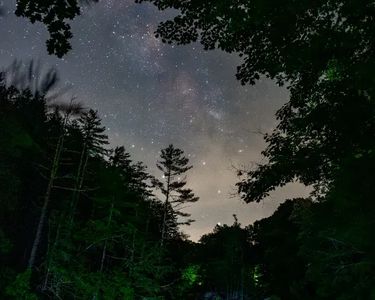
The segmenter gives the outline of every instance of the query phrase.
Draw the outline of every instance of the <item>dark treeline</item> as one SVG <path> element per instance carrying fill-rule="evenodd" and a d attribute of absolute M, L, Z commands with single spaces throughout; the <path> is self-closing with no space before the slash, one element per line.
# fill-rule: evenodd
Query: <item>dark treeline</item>
<path fill-rule="evenodd" d="M 174 177 L 189 171 L 190 166 L 182 151 L 172 146 L 163 149 L 157 165 L 163 176 L 157 179 L 149 175 L 143 164 L 132 162 L 123 147 L 108 150 L 107 137 L 96 111 L 82 109 L 73 102 L 69 105 L 52 105 L 44 95 L 54 78 L 43 82 L 40 89 L 7 85 L 3 79 L 0 86 L 0 261 L 0 299 L 285 299 L 352 300 L 375 299 L 375 54 L 375 7 L 373 1 L 308 1 L 144 0 L 137 1 L 154 3 L 161 10 L 174 8 L 177 12 L 174 18 L 160 24 L 156 33 L 166 43 L 184 44 L 199 41 L 206 50 L 217 48 L 243 57 L 243 63 L 238 67 L 237 78 L 244 84 L 255 84 L 263 75 L 288 88 L 291 98 L 276 114 L 278 126 L 266 136 L 265 162 L 250 170 L 240 171 L 239 194 L 245 202 L 259 202 L 280 186 L 297 181 L 313 188 L 311 195 L 304 199 L 290 199 L 281 204 L 273 215 L 242 228 L 235 217 L 232 225 L 217 226 L 197 243 L 189 241 L 178 226 L 192 223 L 189 215 L 178 209 L 184 203 L 198 200 L 190 189 Z M 60 57 L 69 52 L 72 35 L 68 21 L 80 14 L 81 1 L 59 2 L 19 0 L 16 14 L 46 24 L 51 36 L 47 43 L 48 51 Z"/>
<path fill-rule="evenodd" d="M 0 82 L 0 183 L 0 198 L 1 212 L 0 223 L 1 299 L 135 299 L 164 295 L 179 299 L 187 281 L 184 276 L 185 269 L 189 270 L 190 264 L 183 259 L 190 251 L 192 244 L 178 228 L 178 224 L 190 224 L 189 214 L 180 210 L 181 205 L 198 200 L 183 180 L 177 180 L 177 176 L 183 174 L 191 168 L 182 151 L 171 145 L 164 149 L 157 164 L 163 175 L 164 182 L 149 175 L 142 163 L 133 162 L 124 147 L 108 148 L 107 136 L 96 111 L 83 109 L 73 101 L 69 104 L 53 104 L 46 96 L 46 92 L 6 85 L 4 73 Z M 52 86 L 55 77 L 48 76 L 41 82 L 44 87 Z M 154 187 L 158 188 L 166 198 L 159 200 L 154 195 Z M 172 260 L 171 253 L 177 256 Z M 181 251 L 187 252 L 178 256 Z"/>
<path fill-rule="evenodd" d="M 372 299 L 374 295 L 374 219 L 375 203 L 371 200 L 374 193 L 373 177 L 375 166 L 373 152 L 349 159 L 337 173 L 329 191 L 319 201 L 307 199 L 286 200 L 271 217 L 242 228 L 234 215 L 234 225 L 215 226 L 213 232 L 203 236 L 198 244 L 189 241 L 179 228 L 179 224 L 191 224 L 189 214 L 179 210 L 181 204 L 198 200 L 190 189 L 185 188 L 186 181 L 176 179 L 191 168 L 182 151 L 171 145 L 162 150 L 157 166 L 161 172 L 160 180 L 149 175 L 144 164 L 133 162 L 123 146 L 109 149 L 104 127 L 96 111 L 83 109 L 73 101 L 67 104 L 53 104 L 44 93 L 7 85 L 4 75 L 0 85 L 0 172 L 0 184 L 1 216 L 0 221 L 1 299 L 266 299 Z M 41 82 L 47 87 L 56 79 L 52 76 Z"/>

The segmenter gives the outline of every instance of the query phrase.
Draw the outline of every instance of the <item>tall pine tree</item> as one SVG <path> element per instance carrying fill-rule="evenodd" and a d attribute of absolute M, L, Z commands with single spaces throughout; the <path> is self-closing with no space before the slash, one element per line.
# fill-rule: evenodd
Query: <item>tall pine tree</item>
<path fill-rule="evenodd" d="M 184 152 L 171 144 L 166 148 L 161 150 L 161 160 L 156 163 L 157 167 L 162 173 L 163 180 L 154 179 L 153 181 L 156 188 L 159 189 L 165 198 L 164 203 L 162 226 L 161 245 L 168 237 L 168 231 L 169 223 L 181 218 L 178 224 L 189 225 L 195 220 L 190 219 L 190 214 L 182 211 L 185 207 L 184 204 L 192 203 L 198 201 L 200 197 L 196 197 L 191 189 L 186 187 L 186 178 L 185 173 L 193 167 L 189 165 L 189 159 L 184 156 Z"/>

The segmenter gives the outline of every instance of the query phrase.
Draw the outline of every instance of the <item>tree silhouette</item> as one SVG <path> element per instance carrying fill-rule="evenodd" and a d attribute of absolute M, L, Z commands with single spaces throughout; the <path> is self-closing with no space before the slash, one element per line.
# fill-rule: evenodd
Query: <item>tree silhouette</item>
<path fill-rule="evenodd" d="M 172 8 L 176 9 L 178 13 L 173 20 L 162 22 L 158 28 L 157 33 L 167 43 L 187 44 L 199 40 L 206 49 L 218 48 L 230 53 L 235 52 L 244 57 L 244 62 L 238 69 L 238 77 L 242 83 L 254 83 L 263 74 L 272 78 L 276 78 L 281 82 L 299 80 L 316 80 L 334 59 L 340 63 L 350 64 L 368 61 L 371 50 L 362 46 L 373 44 L 373 16 L 374 8 L 371 1 L 347 1 L 343 3 L 339 1 L 320 1 L 316 3 L 302 2 L 297 4 L 291 0 L 281 2 L 270 0 L 259 2 L 228 2 L 224 0 L 195 1 L 191 0 L 183 1 L 155 0 L 139 0 L 136 2 L 150 2 L 156 5 L 161 10 Z"/>
<path fill-rule="evenodd" d="M 104 134 L 105 130 L 105 127 L 101 125 L 101 120 L 98 115 L 97 111 L 91 109 L 87 112 L 82 113 L 79 119 L 78 118 L 78 123 L 81 128 L 83 135 L 83 143 L 82 148 L 80 154 L 79 162 L 75 179 L 74 189 L 71 204 L 69 216 L 72 223 L 75 212 L 75 208 L 79 200 L 79 196 L 81 192 L 84 182 L 90 157 L 96 157 L 102 155 L 106 153 L 104 146 L 108 144 L 108 137 Z"/>
<path fill-rule="evenodd" d="M 218 48 L 230 53 L 234 52 L 243 58 L 243 64 L 238 68 L 237 77 L 243 84 L 247 83 L 254 84 L 262 75 L 277 80 L 279 84 L 287 84 L 290 91 L 290 101 L 278 111 L 277 117 L 280 122 L 274 132 L 266 136 L 268 147 L 263 153 L 268 162 L 249 172 L 247 178 L 238 184 L 240 194 L 246 202 L 259 201 L 277 187 L 296 180 L 308 185 L 314 185 L 316 193 L 326 190 L 336 169 L 347 157 L 373 148 L 374 132 L 374 109 L 373 100 L 375 92 L 371 79 L 375 77 L 374 69 L 375 61 L 372 52 L 374 45 L 374 8 L 371 1 L 344 1 L 321 1 L 314 4 L 307 2 L 296 3 L 292 1 L 281 2 L 270 0 L 259 2 L 249 2 L 233 3 L 225 1 L 183 1 L 149 0 L 160 9 L 174 8 L 179 12 L 174 19 L 162 22 L 157 29 L 157 34 L 167 43 L 185 44 L 199 40 L 206 49 Z"/>
<path fill-rule="evenodd" d="M 375 162 L 374 151 L 348 159 L 336 173 L 335 179 L 330 190 L 323 201 L 303 209 L 299 215 L 299 221 L 301 225 L 299 240 L 301 244 L 300 253 L 304 260 L 308 261 L 306 276 L 306 280 L 314 283 L 317 288 L 316 299 L 326 299 L 330 297 L 341 299 L 353 299 L 357 298 L 372 299 L 374 291 L 374 277 L 370 274 L 374 273 L 375 259 L 373 254 L 375 248 L 373 227 L 374 223 L 373 218 L 375 211 L 374 195 L 375 191 L 373 181 Z"/>
<path fill-rule="evenodd" d="M 105 130 L 96 111 L 88 111 L 79 117 L 74 114 L 80 111 L 78 106 L 60 103 L 50 106 L 41 94 L 8 86 L 3 78 L 0 84 L 0 179 L 0 243 L 1 280 L 0 298 L 9 299 L 69 298 L 73 297 L 90 298 L 95 297 L 132 299 L 134 292 L 145 297 L 159 296 L 162 292 L 160 286 L 172 269 L 164 258 L 165 253 L 170 250 L 160 248 L 159 211 L 151 190 L 151 179 L 142 163 L 133 163 L 123 147 L 118 147 L 111 151 L 104 151 L 102 146 L 106 144 Z"/>
<path fill-rule="evenodd" d="M 57 73 L 50 69 L 42 79 L 39 65 L 31 63 L 25 68 L 17 61 L 0 76 L 0 264 L 0 299 L 206 299 L 215 297 L 233 299 L 340 299 L 374 299 L 375 241 L 374 231 L 375 97 L 374 23 L 375 7 L 371 1 L 276 1 L 270 0 L 250 2 L 206 1 L 149 0 L 161 9 L 176 8 L 178 16 L 159 25 L 157 32 L 165 42 L 183 44 L 199 40 L 207 50 L 217 48 L 243 56 L 243 64 L 238 68 L 237 77 L 243 84 L 253 84 L 263 75 L 289 87 L 290 100 L 277 111 L 278 126 L 265 137 L 267 146 L 263 153 L 266 161 L 246 173 L 237 187 L 244 202 L 259 202 L 280 186 L 296 181 L 315 187 L 311 199 L 287 200 L 269 217 L 242 229 L 236 217 L 233 225 L 217 226 L 197 243 L 187 240 L 178 226 L 192 222 L 183 207 L 199 200 L 187 186 L 185 174 L 191 167 L 182 150 L 170 145 L 162 151 L 157 166 L 163 177 L 153 178 L 141 162 L 133 162 L 123 146 L 105 150 L 108 142 L 97 111 L 89 110 L 82 114 L 80 105 L 55 101 L 58 94 L 48 96 L 57 81 Z M 79 14 L 80 1 L 61 2 L 18 0 L 17 14 L 47 25 L 51 35 L 47 44 L 50 52 L 62 57 L 69 49 L 70 29 L 68 22 Z M 158 200 L 157 189 L 164 199 Z"/>
<path fill-rule="evenodd" d="M 254 84 L 262 76 L 276 80 L 279 85 L 286 84 L 290 92 L 290 99 L 277 113 L 278 124 L 275 130 L 265 136 L 267 148 L 262 152 L 267 161 L 248 171 L 238 184 L 239 193 L 245 202 L 259 202 L 275 189 L 290 182 L 298 181 L 314 187 L 313 197 L 318 202 L 290 212 L 289 201 L 268 220 L 261 221 L 253 226 L 260 226 L 258 239 L 270 274 L 266 280 L 272 293 L 283 298 L 341 299 L 373 298 L 372 282 L 368 273 L 373 271 L 373 239 L 369 234 L 369 227 L 373 226 L 371 215 L 374 211 L 370 201 L 373 197 L 372 183 L 374 179 L 372 171 L 375 135 L 375 91 L 373 82 L 375 77 L 374 34 L 374 7 L 372 1 L 321 1 L 315 2 L 275 1 L 271 0 L 234 2 L 224 1 L 192 1 L 148 0 L 162 10 L 173 8 L 178 11 L 175 17 L 160 24 L 156 33 L 166 43 L 184 44 L 200 41 L 206 50 L 218 48 L 230 53 L 235 52 L 244 60 L 237 70 L 237 78 L 244 84 Z M 305 294 L 290 284 L 301 277 L 300 286 L 305 286 L 310 295 Z M 284 214 L 304 220 L 297 226 Z M 283 250 L 284 240 L 274 245 L 275 240 L 290 233 Z M 294 265 L 290 273 L 284 276 L 286 265 Z M 291 261 L 280 257 L 280 253 L 288 253 Z"/>
<path fill-rule="evenodd" d="M 17 16 L 28 17 L 31 23 L 40 22 L 45 24 L 49 32 L 50 36 L 46 43 L 49 54 L 54 54 L 60 58 L 70 50 L 71 46 L 69 41 L 72 37 L 71 28 L 67 21 L 71 20 L 80 14 L 80 10 L 78 1 L 74 0 L 68 2 L 62 1 L 41 1 L 17 0 L 17 7 L 15 12 Z"/>
<path fill-rule="evenodd" d="M 202 271 L 202 276 L 204 280 L 205 288 L 213 294 L 218 295 L 219 299 L 252 299 L 249 297 L 255 296 L 255 288 L 254 284 L 251 280 L 253 269 L 253 253 L 246 229 L 242 228 L 234 214 L 234 222 L 231 226 L 225 225 L 216 225 L 212 232 L 202 236 L 200 240 L 200 250 L 198 256 Z"/>
<path fill-rule="evenodd" d="M 305 277 L 305 273 L 307 269 L 307 260 L 299 255 L 301 243 L 299 239 L 300 226 L 295 217 L 295 212 L 297 207 L 308 207 L 313 203 L 306 199 L 294 199 L 292 200 L 287 200 L 279 206 L 272 216 L 262 219 L 247 227 L 249 235 L 249 241 L 253 245 L 252 250 L 256 262 L 259 268 L 259 283 L 264 297 L 272 295 L 279 297 L 281 299 L 314 299 L 315 294 Z"/>
<path fill-rule="evenodd" d="M 191 189 L 185 187 L 187 182 L 184 176 L 185 173 L 193 167 L 188 165 L 189 159 L 183 156 L 184 152 L 171 144 L 166 148 L 161 150 L 160 160 L 157 164 L 157 168 L 162 172 L 163 181 L 155 178 L 153 182 L 165 197 L 164 206 L 162 226 L 161 244 L 168 236 L 168 223 L 172 220 L 169 220 L 169 211 L 172 218 L 183 217 L 185 218 L 190 216 L 190 214 L 182 211 L 185 204 L 196 202 L 200 199 L 195 196 Z M 190 219 L 184 220 L 178 223 L 188 225 L 194 220 Z"/>
<path fill-rule="evenodd" d="M 41 237 L 48 215 L 47 217 L 48 206 L 50 201 L 51 193 L 54 187 L 55 181 L 57 177 L 59 166 L 60 166 L 62 153 L 64 149 L 64 144 L 66 132 L 66 127 L 68 123 L 70 117 L 75 114 L 80 113 L 80 109 L 76 107 L 72 104 L 64 113 L 62 121 L 61 131 L 57 139 L 57 143 L 56 145 L 54 154 L 52 158 L 51 164 L 46 191 L 44 195 L 44 199 L 40 214 L 39 220 L 29 258 L 28 264 L 28 268 L 32 269 L 34 266 L 37 253 L 41 241 Z"/>

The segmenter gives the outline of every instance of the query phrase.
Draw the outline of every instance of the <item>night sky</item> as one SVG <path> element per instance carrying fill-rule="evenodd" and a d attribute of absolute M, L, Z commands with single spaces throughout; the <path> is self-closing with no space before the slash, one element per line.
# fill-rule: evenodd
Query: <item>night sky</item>
<path fill-rule="evenodd" d="M 261 80 L 254 86 L 242 86 L 235 78 L 236 67 L 241 61 L 235 56 L 219 51 L 203 51 L 201 45 L 175 46 L 162 44 L 153 34 L 159 21 L 164 20 L 173 15 L 173 11 L 160 12 L 150 4 L 134 4 L 132 0 L 103 0 L 83 10 L 82 15 L 72 22 L 73 39 L 71 52 L 61 60 L 46 53 L 45 41 L 47 37 L 46 29 L 40 24 L 30 24 L 28 20 L 15 17 L 13 13 L 15 2 L 7 0 L 2 4 L 7 14 L 0 18 L 0 66 L 6 67 L 15 59 L 27 60 L 34 59 L 40 60 L 45 68 L 54 67 L 58 69 L 62 84 L 70 87 L 69 94 L 74 96 L 87 107 L 98 109 L 108 133 L 112 145 L 124 145 L 135 160 L 143 161 L 149 168 L 150 173 L 160 177 L 155 166 L 160 150 L 171 143 L 184 150 L 194 168 L 188 174 L 188 184 L 201 199 L 187 209 L 197 221 L 183 230 L 195 241 L 204 233 L 210 232 L 217 223 L 233 223 L 233 214 L 237 214 L 239 221 L 244 225 L 271 214 L 281 201 L 289 197 L 302 195 L 307 191 L 303 186 L 291 185 L 277 191 L 269 198 L 258 204 L 244 204 L 235 193 L 236 173 L 234 167 L 248 168 L 261 161 L 261 151 L 265 146 L 261 133 L 270 131 L 277 124 L 274 115 L 276 111 L 288 98 L 288 91 L 267 80 Z"/>

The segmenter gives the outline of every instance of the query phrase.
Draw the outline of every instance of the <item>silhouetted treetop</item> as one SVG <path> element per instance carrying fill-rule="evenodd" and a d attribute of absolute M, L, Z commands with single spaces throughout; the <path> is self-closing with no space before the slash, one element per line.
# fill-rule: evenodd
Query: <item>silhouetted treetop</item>
<path fill-rule="evenodd" d="M 70 40 L 73 36 L 69 22 L 69 21 L 74 19 L 76 16 L 80 15 L 80 6 L 84 3 L 96 2 L 96 0 L 79 1 L 73 0 L 64 1 L 60 0 L 55 1 L 53 0 L 17 0 L 17 7 L 15 13 L 16 15 L 28 18 L 31 23 L 41 22 L 46 26 L 50 36 L 46 43 L 47 49 L 49 54 L 53 54 L 60 58 L 67 54 L 71 47 Z"/>
<path fill-rule="evenodd" d="M 153 179 L 153 183 L 156 188 L 159 189 L 165 198 L 164 205 L 163 220 L 161 244 L 168 236 L 168 223 L 172 220 L 177 220 L 178 217 L 182 218 L 186 218 L 190 217 L 190 214 L 183 211 L 184 205 L 196 202 L 199 200 L 190 188 L 186 188 L 187 183 L 185 173 L 193 167 L 189 165 L 189 159 L 184 156 L 184 151 L 171 145 L 161 150 L 160 159 L 155 166 L 162 172 L 162 179 L 160 180 L 156 178 Z M 190 225 L 195 220 L 191 219 L 184 219 L 183 221 L 179 220 L 178 224 Z"/>
<path fill-rule="evenodd" d="M 244 62 L 238 69 L 237 77 L 243 83 L 254 83 L 263 74 L 280 81 L 299 79 L 304 76 L 320 77 L 332 59 L 351 64 L 360 61 L 366 62 L 373 51 L 375 6 L 372 1 L 300 1 L 289 0 L 285 1 L 266 0 L 262 1 L 236 1 L 214 0 L 200 1 L 188 0 L 184 1 L 176 0 L 136 0 L 136 2 L 150 2 L 156 5 L 161 10 L 172 8 L 177 9 L 179 13 L 174 19 L 160 23 L 157 32 L 164 42 L 182 44 L 200 41 L 206 50 L 218 48 L 230 53 L 235 52 L 244 57 Z"/>
<path fill-rule="evenodd" d="M 169 8 L 177 9 L 178 13 L 174 19 L 163 22 L 158 26 L 157 33 L 164 42 L 182 44 L 198 41 L 208 50 L 218 48 L 230 53 L 234 52 L 243 57 L 243 64 L 238 68 L 237 77 L 243 84 L 249 83 L 253 84 L 263 75 L 277 80 L 279 84 L 289 83 L 290 99 L 277 113 L 278 125 L 274 131 L 265 137 L 268 146 L 263 153 L 267 162 L 248 172 L 247 177 L 238 184 L 240 194 L 246 202 L 259 201 L 268 195 L 272 190 L 289 182 L 299 181 L 307 185 L 314 185 L 317 191 L 327 188 L 335 171 L 346 158 L 371 149 L 373 145 L 375 124 L 373 99 L 375 94 L 373 82 L 375 75 L 375 65 L 374 52 L 375 40 L 374 29 L 375 7 L 371 1 L 280 1 L 217 1 L 137 0 L 151 2 L 162 10 Z"/>

